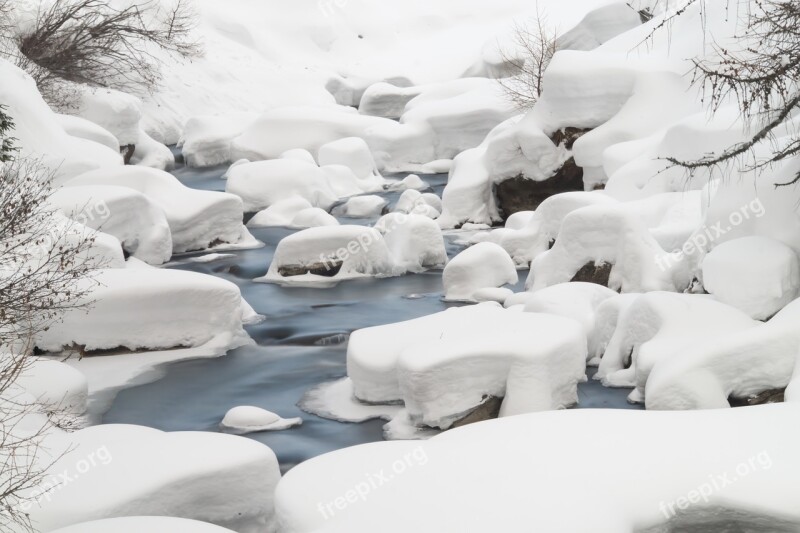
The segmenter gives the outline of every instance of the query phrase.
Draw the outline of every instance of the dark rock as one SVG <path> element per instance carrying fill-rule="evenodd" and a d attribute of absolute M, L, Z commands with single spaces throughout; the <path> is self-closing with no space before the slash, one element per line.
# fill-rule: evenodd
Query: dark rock
<path fill-rule="evenodd" d="M 126 165 L 130 164 L 130 162 L 135 152 L 135 145 L 125 145 L 120 147 L 120 151 L 123 157 L 124 163 Z"/>
<path fill-rule="evenodd" d="M 494 193 L 501 216 L 505 219 L 517 212 L 535 210 L 545 200 L 551 196 L 563 192 L 584 190 L 583 175 L 583 169 L 575 164 L 574 158 L 569 158 L 553 177 L 540 181 L 536 181 L 519 176 L 497 183 L 494 187 Z"/>
<path fill-rule="evenodd" d="M 571 280 L 571 282 L 585 282 L 592 283 L 608 287 L 611 270 L 613 266 L 612 264 L 604 262 L 600 264 L 589 262 L 580 269 Z"/>
<path fill-rule="evenodd" d="M 730 397 L 729 400 L 731 407 L 740 407 L 760 405 L 776 403 L 783 403 L 785 400 L 785 389 L 771 389 L 747 398 L 740 398 Z"/>
<path fill-rule="evenodd" d="M 451 427 L 452 429 L 465 426 L 474 423 L 497 418 L 499 415 L 503 398 L 491 396 L 486 396 L 483 400 L 481 404 L 464 416 L 453 423 Z"/>
<path fill-rule="evenodd" d="M 283 265 L 278 268 L 279 274 L 284 277 L 300 276 L 308 273 L 321 276 L 329 277 L 333 277 L 337 275 L 341 269 L 343 261 L 339 260 L 337 261 L 319 262 L 306 265 Z"/>
<path fill-rule="evenodd" d="M 572 151 L 574 144 L 578 139 L 591 130 L 592 129 L 584 129 L 572 127 L 568 127 L 554 132 L 550 137 L 551 141 L 557 146 L 564 144 L 565 148 Z"/>

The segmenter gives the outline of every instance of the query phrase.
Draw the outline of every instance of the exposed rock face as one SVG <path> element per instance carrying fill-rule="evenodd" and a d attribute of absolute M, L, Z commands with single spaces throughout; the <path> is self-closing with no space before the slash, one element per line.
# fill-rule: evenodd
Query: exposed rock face
<path fill-rule="evenodd" d="M 785 400 L 785 389 L 771 389 L 751 397 L 745 398 L 729 398 L 729 402 L 732 407 L 739 407 L 761 405 L 775 403 L 783 403 Z"/>
<path fill-rule="evenodd" d="M 535 210 L 545 199 L 558 193 L 584 190 L 583 169 L 575 164 L 574 158 L 569 158 L 553 176 L 543 181 L 536 181 L 519 176 L 497 183 L 494 188 L 494 194 L 497 201 L 497 205 L 504 219 L 517 212 Z M 567 150 L 571 150 L 574 144 L 579 138 L 590 130 L 570 127 L 557 131 L 550 137 L 552 142 L 557 146 L 563 145 Z"/>
<path fill-rule="evenodd" d="M 331 261 L 327 262 L 319 262 L 306 265 L 283 265 L 279 267 L 278 271 L 281 276 L 286 277 L 299 276 L 307 274 L 311 274 L 328 277 L 333 277 L 337 275 L 341 269 L 344 261 Z"/>
<path fill-rule="evenodd" d="M 599 264 L 591 262 L 583 266 L 575 275 L 571 280 L 573 282 L 585 282 L 592 283 L 608 287 L 611 270 L 613 265 L 609 263 L 601 263 Z"/>
<path fill-rule="evenodd" d="M 503 398 L 491 396 L 492 397 L 486 397 L 481 404 L 465 416 L 453 423 L 451 427 L 452 429 L 478 422 L 496 418 L 499 416 L 500 410 L 502 404 Z"/>
<path fill-rule="evenodd" d="M 125 145 L 120 147 L 120 151 L 123 157 L 124 163 L 126 165 L 130 164 L 130 162 L 135 152 L 135 145 Z"/>

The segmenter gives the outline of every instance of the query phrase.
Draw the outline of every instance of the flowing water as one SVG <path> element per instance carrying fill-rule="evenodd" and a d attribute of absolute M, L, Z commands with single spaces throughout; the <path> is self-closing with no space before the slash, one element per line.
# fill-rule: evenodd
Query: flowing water
<path fill-rule="evenodd" d="M 268 228 L 250 231 L 266 245 L 260 249 L 231 252 L 232 256 L 207 263 L 186 263 L 173 267 L 217 276 L 237 284 L 248 303 L 267 320 L 246 328 L 257 344 L 233 350 L 225 357 L 178 362 L 170 365 L 164 377 L 155 382 L 121 391 L 103 418 L 102 423 L 136 424 L 171 431 L 215 431 L 227 410 L 238 405 L 254 405 L 273 411 L 286 418 L 300 416 L 304 421 L 303 426 L 285 431 L 252 434 L 247 436 L 269 445 L 275 452 L 284 471 L 309 458 L 344 447 L 382 440 L 382 420 L 353 424 L 327 420 L 302 412 L 296 405 L 306 391 L 314 386 L 346 376 L 345 358 L 347 335 L 355 329 L 411 319 L 441 311 L 452 305 L 442 302 L 441 270 L 393 278 L 350 281 L 329 289 L 289 288 L 250 281 L 266 273 L 278 242 L 295 230 L 283 228 Z M 579 387 L 580 408 L 636 408 L 625 401 L 628 390 L 606 389 L 591 380 Z M 225 181 L 220 178 L 226 167 L 197 170 L 179 166 L 174 173 L 186 186 L 208 190 L 224 190 Z M 422 176 L 440 196 L 446 182 L 447 175 Z M 453 237 L 447 237 L 448 254 L 452 257 L 461 249 Z M 372 224 L 374 220 L 340 219 L 343 224 Z M 393 205 L 400 192 L 381 193 Z M 528 272 L 522 271 L 515 290 L 521 290 Z"/>

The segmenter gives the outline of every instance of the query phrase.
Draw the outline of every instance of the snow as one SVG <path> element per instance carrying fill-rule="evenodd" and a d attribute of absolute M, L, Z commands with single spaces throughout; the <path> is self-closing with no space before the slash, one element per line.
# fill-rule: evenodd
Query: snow
<path fill-rule="evenodd" d="M 356 137 L 350 137 L 341 139 L 326 144 L 320 147 L 317 155 L 317 159 L 320 166 L 331 165 L 343 165 L 351 169 L 358 179 L 363 179 L 368 178 L 377 174 L 377 169 L 368 145 L 363 139 Z"/>
<path fill-rule="evenodd" d="M 579 323 L 584 333 L 587 337 L 594 331 L 598 309 L 606 300 L 620 296 L 616 292 L 597 284 L 580 282 L 574 282 L 555 285 L 529 294 L 525 294 L 524 307 L 525 312 L 547 313 L 574 319 Z M 507 300 L 506 307 L 520 302 Z"/>
<path fill-rule="evenodd" d="M 259 161 L 237 165 L 229 171 L 225 190 L 242 198 L 245 212 L 253 212 L 265 209 L 281 201 L 296 197 L 305 198 L 311 206 L 329 209 L 339 197 L 329 186 L 326 173 L 318 167 L 310 163 L 294 159 L 278 159 L 267 161 Z"/>
<path fill-rule="evenodd" d="M 100 270 L 96 277 L 97 284 L 86 282 L 91 290 L 86 302 L 90 304 L 88 311 L 81 309 L 67 311 L 61 322 L 36 336 L 36 346 L 47 351 L 56 351 L 75 344 L 89 351 L 123 347 L 133 350 L 199 346 L 217 337 L 233 337 L 242 335 L 242 302 L 239 288 L 232 283 L 215 277 L 189 272 L 148 268 L 118 268 Z"/>
<path fill-rule="evenodd" d="M 36 89 L 34 82 L 28 75 L 4 59 L 0 58 L 0 78 L 3 82 L 0 92 L 0 100 L 7 108 L 6 112 L 16 124 L 13 133 L 16 146 L 20 148 L 22 156 L 38 159 L 54 173 L 54 181 L 60 182 L 84 172 L 98 168 L 118 166 L 123 163 L 120 155 L 103 144 L 69 134 L 62 125 L 60 119 L 46 104 Z"/>
<path fill-rule="evenodd" d="M 580 410 L 529 414 L 495 420 L 449 431 L 424 442 L 381 442 L 350 448 L 316 458 L 294 468 L 280 481 L 276 495 L 276 507 L 282 533 L 369 531 L 378 522 L 383 533 L 414 531 L 422 522 L 428 531 L 591 531 L 595 533 L 626 533 L 691 528 L 729 527 L 764 531 L 790 529 L 800 522 L 800 499 L 791 488 L 800 468 L 796 456 L 800 430 L 790 422 L 799 415 L 796 403 L 719 411 L 684 413 L 660 413 L 619 410 Z M 591 443 L 592 454 L 604 458 L 588 468 L 582 459 L 588 447 L 584 435 L 606 435 Z M 389 479 L 372 487 L 364 472 L 384 472 Z M 360 490 L 355 499 L 337 508 L 335 501 L 351 489 Z M 724 486 L 715 476 L 730 480 Z M 496 492 L 486 487 L 505 487 Z"/>
<path fill-rule="evenodd" d="M 380 216 L 387 204 L 387 202 L 383 197 L 375 195 L 366 195 L 353 197 L 347 200 L 345 204 L 334 209 L 334 214 L 340 216 L 355 218 L 370 218 Z"/>
<path fill-rule="evenodd" d="M 494 303 L 454 309 L 409 321 L 358 330 L 351 335 L 347 355 L 348 376 L 352 379 L 355 397 L 369 403 L 383 403 L 403 400 L 413 421 L 444 428 L 482 402 L 487 395 L 505 397 L 500 416 L 538 410 L 565 407 L 578 402 L 576 385 L 585 375 L 586 340 L 583 334 L 572 320 L 550 315 L 509 311 Z"/>
<path fill-rule="evenodd" d="M 362 403 L 355 398 L 353 391 L 353 384 L 349 377 L 332 382 L 324 383 L 313 388 L 305 393 L 298 406 L 305 411 L 321 417 L 345 422 L 360 423 L 374 419 L 392 420 L 402 408 L 398 405 L 379 405 Z"/>
<path fill-rule="evenodd" d="M 375 227 L 383 236 L 387 247 L 397 265 L 405 271 L 412 272 L 420 272 L 427 269 L 444 267 L 448 259 L 444 240 L 441 230 L 435 222 L 426 216 L 413 214 L 389 213 L 381 218 L 376 222 Z"/>
<path fill-rule="evenodd" d="M 40 530 L 48 531 L 84 522 L 115 517 L 163 515 L 206 521 L 244 533 L 255 533 L 270 528 L 274 519 L 272 495 L 280 474 L 274 453 L 262 444 L 252 440 L 205 432 L 164 432 L 144 427 L 121 425 L 101 425 L 70 433 L 57 434 L 48 439 L 48 449 L 39 459 L 45 462 L 52 453 L 55 463 L 52 471 L 66 474 L 70 480 L 58 479 L 63 486 L 57 486 L 30 509 L 31 518 Z M 59 450 L 69 450 L 60 457 Z"/>
<path fill-rule="evenodd" d="M 139 167 L 128 166 L 115 169 L 105 169 L 85 173 L 69 181 L 66 186 L 87 186 L 110 185 L 128 187 L 145 195 L 164 212 L 170 227 L 174 253 L 202 250 L 217 242 L 236 243 L 242 239 L 242 203 L 236 196 L 224 193 L 191 189 L 183 185 L 173 176 L 161 170 Z"/>
<path fill-rule="evenodd" d="M 325 226 L 335 226 L 339 225 L 339 221 L 334 217 L 322 209 L 315 207 L 300 210 L 292 219 L 289 225 L 290 227 L 299 228 L 307 228 Z"/>
<path fill-rule="evenodd" d="M 55 116 L 59 124 L 69 135 L 80 138 L 96 142 L 103 145 L 116 152 L 120 152 L 120 144 L 116 137 L 107 130 L 91 121 L 75 116 L 59 114 Z"/>
<path fill-rule="evenodd" d="M 459 253 L 445 268 L 443 274 L 443 282 L 445 290 L 445 298 L 449 300 L 468 301 L 474 301 L 474 295 L 476 291 L 487 288 L 500 287 L 506 284 L 512 284 L 518 282 L 518 275 L 513 260 L 501 247 L 493 243 L 479 243 Z"/>
<path fill-rule="evenodd" d="M 104 533 L 111 531 L 118 533 L 139 533 L 144 530 L 153 533 L 231 533 L 233 531 L 204 522 L 193 520 L 165 517 L 124 517 L 86 522 L 55 530 L 51 533 Z"/>
<path fill-rule="evenodd" d="M 285 430 L 302 424 L 302 418 L 295 418 L 285 419 L 274 413 L 258 407 L 250 406 L 240 406 L 232 408 L 228 411 L 220 424 L 220 429 L 225 432 L 240 435 L 259 432 Z"/>
<path fill-rule="evenodd" d="M 714 248 L 702 261 L 702 278 L 705 289 L 720 301 L 738 308 L 753 318 L 760 320 L 768 319 L 793 300 L 800 294 L 800 265 L 797 254 L 788 246 L 778 241 L 762 237 L 749 237 L 727 241 Z"/>
<path fill-rule="evenodd" d="M 360 226 L 342 225 L 306 229 L 288 236 L 281 240 L 278 245 L 266 276 L 255 280 L 287 285 L 331 285 L 347 279 L 376 276 L 380 277 L 391 276 L 398 273 L 383 237 L 377 230 Z M 329 275 L 310 274 L 308 269 L 306 274 L 285 276 L 280 273 L 282 267 L 306 267 L 310 269 L 318 268 L 323 270 Z M 341 265 L 337 273 L 336 266 L 340 261 Z"/>
<path fill-rule="evenodd" d="M 22 389 L 35 398 L 36 404 L 54 412 L 58 412 L 62 415 L 80 416 L 86 412 L 88 399 L 88 381 L 82 373 L 61 362 L 38 358 L 33 358 L 27 365 L 13 385 Z"/>
<path fill-rule="evenodd" d="M 414 174 L 410 174 L 402 180 L 391 185 L 389 190 L 404 190 L 411 189 L 419 191 L 430 188 L 430 185 L 423 180 L 418 176 Z"/>
<path fill-rule="evenodd" d="M 93 229 L 100 230 L 119 239 L 125 251 L 134 257 L 154 265 L 163 264 L 171 258 L 173 246 L 169 224 L 162 209 L 146 196 L 128 187 L 109 185 L 66 186 L 56 190 L 49 198 L 49 202 L 58 207 L 64 215 Z"/>
<path fill-rule="evenodd" d="M 208 167 L 222 164 L 232 161 L 231 150 L 231 141 L 240 134 L 255 117 L 247 113 L 233 113 L 222 116 L 197 115 L 190 118 L 184 126 L 181 149 L 187 165 L 191 167 Z"/>
<path fill-rule="evenodd" d="M 305 198 L 301 196 L 292 196 L 285 199 L 277 201 L 265 209 L 260 211 L 249 220 L 247 224 L 248 228 L 255 228 L 275 226 L 290 226 L 296 215 L 302 211 L 307 209 L 312 208 L 312 204 Z"/>
<path fill-rule="evenodd" d="M 764 324 L 753 320 L 754 327 L 745 328 L 732 328 L 724 334 L 712 337 L 706 342 L 689 345 L 667 363 L 658 365 L 653 369 L 646 390 L 648 409 L 716 409 L 729 407 L 728 397 L 746 398 L 768 390 L 781 389 L 787 386 L 791 380 L 800 339 L 796 326 L 800 311 L 800 300 L 795 300 Z"/>
<path fill-rule="evenodd" d="M 653 292 L 638 297 L 620 313 L 616 329 L 609 342 L 595 378 L 602 380 L 604 385 L 618 387 L 636 387 L 629 399 L 633 401 L 646 401 L 649 408 L 651 404 L 646 394 L 649 376 L 662 364 L 671 365 L 670 359 L 682 358 L 688 352 L 705 343 L 756 327 L 758 323 L 737 309 L 718 302 L 706 295 L 681 294 Z"/>

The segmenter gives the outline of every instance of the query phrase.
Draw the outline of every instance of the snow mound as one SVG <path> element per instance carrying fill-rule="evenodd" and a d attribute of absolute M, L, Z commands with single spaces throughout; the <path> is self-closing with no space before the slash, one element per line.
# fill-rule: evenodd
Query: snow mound
<path fill-rule="evenodd" d="M 389 190 L 415 190 L 419 191 L 429 189 L 431 186 L 416 174 L 410 174 L 401 180 L 390 185 Z"/>
<path fill-rule="evenodd" d="M 203 521 L 245 533 L 254 533 L 272 528 L 274 516 L 272 495 L 280 476 L 277 459 L 269 448 L 253 440 L 205 432 L 177 432 L 167 433 L 148 428 L 124 425 L 103 425 L 51 437 L 47 446 L 53 453 L 66 448 L 69 452 L 57 458 L 52 471 L 67 474 L 70 480 L 68 487 L 57 487 L 30 509 L 31 518 L 41 530 L 47 531 L 84 522 L 115 517 L 165 515 Z"/>
<path fill-rule="evenodd" d="M 40 95 L 32 78 L 21 70 L 4 59 L 0 58 L 0 77 L 3 81 L 0 91 L 0 102 L 7 107 L 6 112 L 16 124 L 12 134 L 22 156 L 41 160 L 43 164 L 54 172 L 54 182 L 59 183 L 87 171 L 99 168 L 121 166 L 122 158 L 119 153 L 100 143 L 77 136 L 70 135 L 65 129 L 60 119 L 48 106 Z M 85 136 L 86 128 L 82 128 L 81 136 Z"/>
<path fill-rule="evenodd" d="M 336 226 L 340 225 L 339 221 L 334 217 L 322 209 L 315 207 L 311 207 L 300 211 L 293 217 L 289 226 L 295 228 L 308 228 L 326 226 Z"/>
<path fill-rule="evenodd" d="M 762 237 L 748 237 L 725 242 L 714 248 L 704 259 L 702 264 L 703 284 L 706 290 L 714 295 L 716 299 L 739 309 L 758 320 L 766 320 L 796 298 L 800 292 L 800 263 L 794 250 L 779 241 Z"/>
<path fill-rule="evenodd" d="M 597 307 L 595 314 L 595 325 L 588 338 L 589 355 L 590 359 L 589 364 L 593 366 L 598 366 L 618 326 L 620 315 L 636 301 L 641 294 L 637 293 L 628 293 L 626 294 L 620 294 L 605 300 Z"/>
<path fill-rule="evenodd" d="M 606 300 L 620 296 L 616 292 L 597 284 L 581 282 L 575 282 L 555 285 L 526 295 L 524 303 L 526 312 L 547 313 L 574 319 L 581 325 L 584 334 L 588 337 L 595 328 L 597 310 Z M 516 302 L 507 301 L 506 308 Z"/>
<path fill-rule="evenodd" d="M 335 215 L 353 218 L 370 218 L 380 216 L 388 203 L 383 197 L 375 195 L 366 195 L 364 196 L 358 196 L 348 199 L 345 204 L 340 207 L 335 208 L 333 212 Z"/>
<path fill-rule="evenodd" d="M 421 193 L 416 189 L 407 189 L 402 193 L 395 206 L 393 211 L 399 213 L 410 213 L 427 216 L 428 218 L 435 219 L 439 217 L 442 207 L 441 199 L 433 193 Z"/>
<path fill-rule="evenodd" d="M 526 286 L 535 290 L 559 283 L 570 281 L 587 265 L 610 267 L 608 287 L 625 292 L 644 292 L 660 290 L 681 291 L 689 286 L 690 278 L 687 264 L 683 255 L 674 255 L 666 253 L 649 231 L 644 220 L 624 204 L 613 204 L 589 206 L 573 211 L 565 216 L 553 248 L 538 255 L 533 262 Z"/>
<path fill-rule="evenodd" d="M 231 143 L 234 138 L 240 135 L 255 117 L 247 113 L 233 113 L 222 116 L 216 116 L 200 115 L 191 117 L 184 125 L 181 150 L 187 165 L 191 167 L 208 167 L 223 164 L 233 160 L 231 154 Z"/>
<path fill-rule="evenodd" d="M 365 277 L 383 277 L 399 274 L 383 237 L 377 230 L 361 226 L 341 225 L 306 229 L 286 237 L 279 242 L 266 276 L 257 280 L 285 285 L 330 285 L 344 280 Z"/>
<path fill-rule="evenodd" d="M 85 413 L 88 403 L 88 380 L 82 373 L 59 361 L 50 360 L 39 358 L 33 358 L 14 383 L 14 387 L 20 387 L 34 398 L 37 404 L 48 410 L 69 415 L 79 416 Z"/>
<path fill-rule="evenodd" d="M 753 326 L 733 328 L 702 343 L 687 344 L 679 353 L 654 367 L 647 384 L 646 397 L 648 409 L 716 409 L 729 407 L 729 397 L 745 399 L 767 391 L 783 389 L 790 383 L 800 342 L 800 334 L 797 325 L 800 314 L 800 300 L 794 300 L 765 324 L 752 320 Z"/>
<path fill-rule="evenodd" d="M 635 387 L 629 400 L 640 402 L 645 400 L 650 408 L 649 399 L 645 395 L 651 373 L 661 364 L 669 364 L 667 360 L 683 357 L 687 351 L 692 351 L 704 343 L 755 327 L 758 323 L 737 309 L 718 302 L 706 295 L 679 294 L 663 292 L 654 292 L 640 296 L 619 315 L 616 331 L 609 342 L 595 378 L 603 381 L 603 385 L 617 387 Z"/>
<path fill-rule="evenodd" d="M 443 235 L 438 225 L 428 217 L 413 214 L 407 215 L 400 213 L 390 213 L 377 220 L 375 227 L 384 237 L 385 242 L 397 265 L 406 271 L 413 272 L 419 272 L 431 268 L 442 268 L 447 262 L 447 254 Z"/>
<path fill-rule="evenodd" d="M 245 212 L 257 212 L 281 201 L 297 197 L 305 199 L 311 206 L 329 209 L 339 197 L 329 185 L 326 173 L 314 164 L 294 159 L 277 159 L 266 161 L 259 161 L 238 165 L 229 171 L 225 190 L 242 198 Z"/>
<path fill-rule="evenodd" d="M 800 442 L 800 428 L 791 423 L 800 415 L 800 405 L 780 404 L 724 411 L 683 413 L 640 412 L 624 410 L 576 410 L 528 414 L 489 421 L 449 431 L 424 442 L 380 442 L 341 450 L 312 459 L 291 470 L 280 482 L 276 494 L 276 511 L 285 533 L 339 533 L 369 531 L 378 522 L 382 533 L 414 532 L 423 522 L 426 531 L 493 532 L 520 533 L 524 531 L 618 533 L 697 530 L 791 531 L 800 525 L 800 494 L 776 487 L 793 487 L 800 470 L 796 452 Z M 614 435 L 592 443 L 593 452 L 604 458 L 587 469 L 585 463 L 575 458 L 585 455 L 587 443 L 579 435 Z M 385 472 L 389 483 L 373 490 L 363 472 Z M 337 498 L 347 494 L 353 488 L 356 497 L 336 507 Z M 641 483 L 643 471 L 659 483 Z M 486 490 L 497 485 L 509 489 L 501 491 Z M 737 481 L 726 484 L 718 478 Z M 620 445 L 636 441 L 636 446 Z"/>
<path fill-rule="evenodd" d="M 445 268 L 443 274 L 443 281 L 446 300 L 473 301 L 475 292 L 481 289 L 497 287 L 518 282 L 518 275 L 513 261 L 504 249 L 494 243 L 479 243 L 463 251 L 453 258 Z"/>
<path fill-rule="evenodd" d="M 220 424 L 221 430 L 225 432 L 240 435 L 258 432 L 271 431 L 278 431 L 287 429 L 301 425 L 303 421 L 299 418 L 285 419 L 274 413 L 258 407 L 248 406 L 239 406 L 231 409 L 227 412 Z"/>
<path fill-rule="evenodd" d="M 107 130 L 91 121 L 77 116 L 65 115 L 57 114 L 56 118 L 59 124 L 69 135 L 102 144 L 118 154 L 120 150 L 120 144 L 116 137 Z"/>
<path fill-rule="evenodd" d="M 404 400 L 414 417 L 422 417 L 429 423 L 446 427 L 456 419 L 481 403 L 485 395 L 506 396 L 501 413 L 510 414 L 531 410 L 564 407 L 577 402 L 575 384 L 585 376 L 586 340 L 574 321 L 549 315 L 508 311 L 493 302 L 473 306 L 458 308 L 405 322 L 357 330 L 351 335 L 347 355 L 348 375 L 352 381 L 356 398 L 369 403 L 384 403 Z"/>
<path fill-rule="evenodd" d="M 290 226 L 296 215 L 302 211 L 313 207 L 311 203 L 305 198 L 301 196 L 291 196 L 285 199 L 280 200 L 272 204 L 267 208 L 262 210 L 257 213 L 248 221 L 247 226 L 250 228 L 256 228 L 276 226 Z"/>
<path fill-rule="evenodd" d="M 143 268 L 106 269 L 99 271 L 88 298 L 89 310 L 71 310 L 64 314 L 63 321 L 36 336 L 36 346 L 47 351 L 58 351 L 63 347 L 75 344 L 91 351 L 123 347 L 133 350 L 199 346 L 217 337 L 231 338 L 244 335 L 242 328 L 242 298 L 237 286 L 220 278 L 184 271 Z"/>
<path fill-rule="evenodd" d="M 162 209 L 145 195 L 130 188 L 118 186 L 106 185 L 76 186 L 58 188 L 49 198 L 50 203 L 58 207 L 64 215 L 92 229 L 100 230 L 119 239 L 124 250 L 134 257 L 151 264 L 158 265 L 167 262 L 171 257 L 173 248 L 172 237 L 169 224 Z"/>
<path fill-rule="evenodd" d="M 228 243 L 238 243 L 242 237 L 243 228 L 242 221 L 243 216 L 242 203 L 236 196 L 218 192 L 194 190 L 184 186 L 173 176 L 161 170 L 141 167 L 126 166 L 121 168 L 98 170 L 83 174 L 69 181 L 67 186 L 123 186 L 137 191 L 146 196 L 164 212 L 172 234 L 173 253 L 201 250 L 219 242 Z"/>
<path fill-rule="evenodd" d="M 377 168 L 367 143 L 362 139 L 358 137 L 347 137 L 321 146 L 318 151 L 317 159 L 320 166 L 333 165 L 342 165 L 351 169 L 358 179 L 364 179 L 377 175 Z"/>

